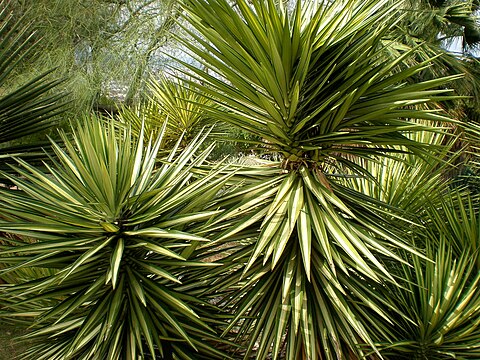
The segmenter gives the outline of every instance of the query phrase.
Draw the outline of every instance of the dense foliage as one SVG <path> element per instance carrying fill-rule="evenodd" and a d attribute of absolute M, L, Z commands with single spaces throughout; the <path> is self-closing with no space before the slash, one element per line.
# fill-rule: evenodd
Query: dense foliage
<path fill-rule="evenodd" d="M 477 171 L 478 125 L 464 123 L 467 105 L 451 88 L 474 91 L 461 80 L 470 63 L 442 53 L 434 36 L 427 44 L 405 32 L 407 2 L 345 0 L 341 1 L 277 3 L 272 0 L 183 0 L 177 16 L 183 32 L 175 37 L 188 52 L 172 73 L 152 82 L 143 102 L 121 111 L 117 117 L 85 116 L 51 143 L 53 151 L 41 168 L 11 154 L 10 172 L 1 174 L 16 186 L 0 190 L 0 318 L 29 327 L 22 340 L 31 342 L 23 357 L 27 359 L 422 359 L 479 359 L 480 299 L 477 288 L 480 279 L 478 191 L 473 180 L 465 187 L 451 175 L 453 164 Z M 256 157 L 212 161 L 213 137 L 233 137 L 241 131 Z M 473 45 L 472 8 L 427 2 L 432 8 L 446 7 L 445 18 L 458 25 L 461 15 L 471 20 L 464 25 L 467 44 Z M 45 121 L 29 102 L 23 115 L 7 121 Z M 45 97 L 47 114 L 57 110 L 58 98 Z M 52 82 L 37 91 L 42 96 L 58 83 Z M 15 93 L 10 97 L 20 104 L 23 97 Z M 26 85 L 35 87 L 42 78 Z M 0 100 L 0 114 L 6 108 Z"/>
<path fill-rule="evenodd" d="M 40 133 L 55 124 L 55 116 L 62 113 L 65 109 L 64 94 L 58 89 L 62 81 L 57 79 L 49 79 L 51 69 L 36 76 L 30 76 L 25 83 L 12 86 L 9 82 L 9 78 L 21 62 L 35 50 L 36 43 L 32 42 L 32 27 L 22 19 L 15 20 L 8 2 L 0 1 L 0 170 L 9 171 L 5 164 L 13 155 L 18 157 L 27 158 L 33 161 L 42 158 L 43 152 L 40 148 L 46 144 L 39 141 L 35 142 L 29 141 L 27 145 L 22 144 L 27 136 Z M 5 184 L 5 178 L 0 176 L 1 181 Z"/>

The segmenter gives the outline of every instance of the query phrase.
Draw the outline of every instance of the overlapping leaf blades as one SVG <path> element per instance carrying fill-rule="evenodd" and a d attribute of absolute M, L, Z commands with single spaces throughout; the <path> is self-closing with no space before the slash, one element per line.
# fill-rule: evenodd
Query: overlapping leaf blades
<path fill-rule="evenodd" d="M 426 249 L 424 258 L 405 253 L 401 256 L 409 260 L 410 265 L 391 263 L 389 267 L 398 277 L 402 286 L 389 286 L 377 288 L 377 296 L 383 299 L 383 303 L 398 308 L 398 313 L 390 312 L 391 322 L 385 322 L 381 327 L 390 334 L 390 340 L 372 333 L 378 343 L 381 354 L 388 359 L 449 359 L 453 358 L 476 359 L 479 353 L 477 340 L 479 331 L 478 312 L 480 300 L 477 293 L 478 273 L 478 197 L 470 195 L 467 189 L 458 186 L 453 179 L 449 179 L 445 176 L 454 161 L 462 152 L 454 153 L 452 149 L 458 139 L 447 134 L 415 134 L 433 144 L 443 144 L 442 151 L 437 153 L 437 158 L 422 159 L 405 153 L 396 159 L 383 159 L 377 162 L 366 162 L 358 160 L 374 176 L 375 180 L 357 177 L 344 178 L 344 183 L 400 209 L 415 221 L 410 227 L 409 234 L 419 246 Z"/>
<path fill-rule="evenodd" d="M 397 247 L 413 251 L 387 229 L 395 227 L 372 209 L 383 204 L 352 190 L 332 182 L 329 188 L 325 187 L 326 178 L 305 168 L 280 176 L 271 173 L 222 199 L 219 205 L 228 209 L 208 226 L 218 230 L 227 224 L 226 228 L 215 238 L 215 243 L 197 251 L 194 255 L 202 258 L 214 251 L 222 258 L 223 267 L 203 274 L 206 281 L 210 280 L 212 284 L 204 294 L 222 300 L 222 306 L 235 316 L 223 334 L 228 337 L 234 332 L 233 342 L 246 343 L 245 359 L 253 355 L 261 359 L 269 357 L 281 358 L 287 354 L 293 359 L 301 356 L 335 358 L 345 356 L 351 351 L 361 353 L 359 343 L 368 342 L 374 346 L 366 327 L 372 328 L 373 333 L 382 334 L 383 340 L 392 334 L 382 328 L 383 322 L 390 322 L 387 312 L 375 290 L 386 279 L 393 281 L 394 274 L 383 263 L 384 259 L 403 262 L 393 249 Z M 394 305 L 387 310 L 397 311 Z M 260 166 L 257 170 L 259 177 L 262 170 Z"/>
<path fill-rule="evenodd" d="M 394 334 L 382 328 L 382 321 L 389 321 L 375 290 L 386 280 L 393 282 L 394 276 L 384 264 L 386 259 L 401 263 L 402 259 L 395 253 L 398 247 L 412 253 L 416 251 L 393 233 L 403 222 L 389 223 L 380 216 L 389 206 L 339 183 L 335 177 L 353 173 L 370 176 L 352 157 L 372 158 L 399 151 L 423 152 L 425 144 L 405 136 L 407 132 L 431 130 L 415 119 L 447 121 L 437 110 L 425 110 L 435 107 L 434 102 L 445 98 L 445 89 L 438 89 L 452 78 L 413 83 L 410 78 L 429 66 L 429 61 L 407 68 L 397 66 L 414 54 L 412 49 L 396 59 L 389 58 L 382 36 L 395 22 L 398 10 L 384 1 L 342 1 L 314 3 L 297 2 L 291 11 L 272 1 L 238 1 L 233 5 L 223 0 L 184 0 L 185 17 L 196 30 L 188 32 L 195 41 L 183 43 L 201 63 L 202 69 L 183 63 L 198 81 L 191 84 L 217 100 L 228 113 L 212 110 L 212 116 L 261 136 L 271 149 L 283 155 L 277 178 L 266 180 L 265 185 L 251 184 L 252 195 L 242 189 L 227 202 L 229 210 L 217 222 L 226 221 L 233 225 L 217 238 L 217 244 L 241 237 L 252 244 L 246 248 L 240 248 L 223 260 L 230 271 L 212 289 L 235 286 L 233 293 L 226 291 L 224 306 L 235 311 L 235 318 L 225 332 L 236 330 L 238 341 L 246 341 L 245 359 L 254 353 L 257 358 L 278 357 L 344 359 L 350 351 L 362 357 L 358 343 L 367 342 L 375 352 L 373 341 L 365 328 L 370 327 L 388 339 Z M 246 208 L 251 209 L 248 217 L 240 216 L 235 223 L 235 214 L 244 214 Z M 261 233 L 248 232 L 251 226 Z M 400 312 L 394 305 L 390 310 Z"/>
<path fill-rule="evenodd" d="M 225 1 L 187 1 L 185 7 L 189 20 L 201 35 L 191 32 L 191 36 L 202 45 L 184 44 L 209 69 L 208 73 L 191 65 L 185 64 L 206 86 L 197 86 L 220 102 L 230 111 L 227 117 L 215 111 L 217 117 L 260 135 L 287 158 L 296 162 L 299 158 L 318 161 L 332 156 L 341 161 L 340 153 L 353 153 L 367 156 L 384 151 L 388 145 L 403 145 L 415 148 L 417 144 L 402 136 L 402 132 L 424 129 L 421 125 L 408 118 L 446 119 L 435 112 L 415 109 L 411 105 L 426 103 L 434 99 L 440 100 L 445 90 L 430 90 L 447 82 L 446 78 L 413 84 L 405 83 L 414 74 L 429 66 L 429 61 L 401 71 L 395 71 L 398 64 L 414 54 L 412 50 L 395 59 L 388 58 L 381 42 L 383 33 L 392 25 L 395 8 L 387 7 L 385 2 L 361 2 L 350 0 L 329 5 L 297 4 L 292 14 L 268 1 L 254 1 L 251 6 L 240 0 L 233 8 Z M 212 73 L 220 74 L 221 78 L 215 77 Z M 375 144 L 374 148 L 364 145 Z"/>
<path fill-rule="evenodd" d="M 472 254 L 471 249 L 467 249 L 458 257 L 454 255 L 453 249 L 440 234 L 439 245 L 430 242 L 428 253 L 428 257 L 435 261 L 424 262 L 414 257 L 413 267 L 404 267 L 402 276 L 408 281 L 405 288 L 400 291 L 396 289 L 391 291 L 389 300 L 395 303 L 408 316 L 407 320 L 400 318 L 396 319 L 397 327 L 392 329 L 396 334 L 393 341 L 380 345 L 386 347 L 382 352 L 388 359 L 409 359 L 413 358 L 442 359 L 460 358 L 465 359 L 477 359 L 480 353 L 480 347 L 477 340 L 480 332 L 480 297 L 478 291 L 480 276 L 476 262 L 471 259 L 477 255 Z"/>
<path fill-rule="evenodd" d="M 382 35 L 394 24 L 397 11 L 385 1 L 339 1 L 316 4 L 298 2 L 292 12 L 271 1 L 239 1 L 234 4 L 224 0 L 184 0 L 185 15 L 198 32 L 189 31 L 198 44 L 185 43 L 204 66 L 203 70 L 184 63 L 195 79 L 189 84 L 221 104 L 221 108 L 210 108 L 210 115 L 261 136 L 285 161 L 271 165 L 265 173 L 261 167 L 238 172 L 231 179 L 249 174 L 236 191 L 221 189 L 222 197 L 211 204 L 226 210 L 217 217 L 206 204 L 227 180 L 218 173 L 194 180 L 188 168 L 200 164 L 206 153 L 195 160 L 189 155 L 198 145 L 191 145 L 176 161 L 153 172 L 158 143 L 148 145 L 145 155 L 140 141 L 131 152 L 119 144 L 130 143 L 128 132 L 112 144 L 97 130 L 78 131 L 75 145 L 65 139 L 67 150 L 56 147 L 60 165 L 52 166 L 48 177 L 21 161 L 18 171 L 25 178 L 17 183 L 30 197 L 10 192 L 3 201 L 6 223 L 0 229 L 17 235 L 3 251 L 2 261 L 11 264 L 10 271 L 31 266 L 55 268 L 57 272 L 7 290 L 22 301 L 9 307 L 19 315 L 37 317 L 39 325 L 35 337 L 54 336 L 56 343 L 36 344 L 28 356 L 90 358 L 97 355 L 118 359 L 120 354 L 188 358 L 211 358 L 220 354 L 204 340 L 215 336 L 208 326 L 212 319 L 201 310 L 208 305 L 189 295 L 204 295 L 235 316 L 224 328 L 224 337 L 243 345 L 242 358 L 343 359 L 384 350 L 383 342 L 394 344 L 392 352 L 419 348 L 414 341 L 407 344 L 395 340 L 400 332 L 409 330 L 408 324 L 392 322 L 391 315 L 407 319 L 410 300 L 398 303 L 381 293 L 398 291 L 396 276 L 410 277 L 408 264 L 401 275 L 402 255 L 414 261 L 415 276 L 430 274 L 422 289 L 413 286 L 408 296 L 429 293 L 441 303 L 442 285 L 432 276 L 444 270 L 457 299 L 474 294 L 473 288 L 460 289 L 471 280 L 472 267 L 462 257 L 452 266 L 449 251 L 438 251 L 437 264 L 427 263 L 395 233 L 402 223 L 393 213 L 382 217 L 389 205 L 352 189 L 351 183 L 337 180 L 343 176 L 372 175 L 358 160 L 400 151 L 423 152 L 425 145 L 405 133 L 430 129 L 413 119 L 448 120 L 432 109 L 435 101 L 445 99 L 444 79 L 413 83 L 410 79 L 430 65 L 430 59 L 411 67 L 401 67 L 415 50 L 404 52 L 397 60 L 389 57 Z M 220 255 L 224 266 L 207 270 L 206 258 Z M 454 284 L 455 274 L 466 273 L 466 279 Z M 215 236 L 215 243 L 203 245 L 207 235 Z M 439 315 L 430 311 L 425 321 Z M 453 329 L 448 318 L 446 330 Z M 428 307 L 425 300 L 418 305 Z"/>
<path fill-rule="evenodd" d="M 175 140 L 182 137 L 187 144 L 204 126 L 208 125 L 211 121 L 208 114 L 204 109 L 216 106 L 210 99 L 192 89 L 187 85 L 175 79 L 162 78 L 159 81 L 153 80 L 150 85 L 151 92 L 150 101 L 158 105 L 160 115 L 164 118 L 164 122 L 167 122 L 167 135 L 169 135 Z"/>
<path fill-rule="evenodd" d="M 64 146 L 53 143 L 57 158 L 45 174 L 21 160 L 15 169 L 23 180 L 13 179 L 21 191 L 2 192 L 0 231 L 15 235 L 0 250 L 0 262 L 10 265 L 0 272 L 5 274 L 28 268 L 51 268 L 57 270 L 47 276 L 3 287 L 1 297 L 3 305 L 2 316 L 32 319 L 32 331 L 25 336 L 33 343 L 23 358 L 48 359 L 101 359 L 164 357 L 191 359 L 224 357 L 208 341 L 217 338 L 209 324 L 213 321 L 205 312 L 209 305 L 184 292 L 178 291 L 180 271 L 185 268 L 208 267 L 213 264 L 185 260 L 180 252 L 192 242 L 204 242 L 208 240 L 198 234 L 200 224 L 216 213 L 207 209 L 212 187 L 221 186 L 226 177 L 215 178 L 215 173 L 199 178 L 192 177 L 191 167 L 201 164 L 210 150 L 194 156 L 201 143 L 201 135 L 181 153 L 172 152 L 167 163 L 157 168 L 156 157 L 161 138 L 147 144 L 143 144 L 143 132 L 136 141 L 129 130 L 117 132 L 112 122 L 107 126 L 98 121 L 89 120 L 73 132 L 73 141 L 63 136 Z"/>
<path fill-rule="evenodd" d="M 164 137 L 165 147 L 169 148 L 174 146 L 179 139 L 183 139 L 181 146 L 186 146 L 206 125 L 213 125 L 213 121 L 206 109 L 216 106 L 209 98 L 192 89 L 182 81 L 174 78 L 168 78 L 164 77 L 158 80 L 152 79 L 149 84 L 149 95 L 147 101 L 133 109 L 127 108 L 121 109 L 119 118 L 121 122 L 133 126 L 135 132 L 139 132 L 143 128 L 150 133 L 160 132 L 165 124 L 166 128 Z M 210 136 L 215 136 L 211 132 Z"/>

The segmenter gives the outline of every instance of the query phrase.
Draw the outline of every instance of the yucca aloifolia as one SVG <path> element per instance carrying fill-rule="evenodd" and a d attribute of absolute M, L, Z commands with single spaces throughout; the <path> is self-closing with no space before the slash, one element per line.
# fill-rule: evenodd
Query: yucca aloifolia
<path fill-rule="evenodd" d="M 205 126 L 211 126 L 215 124 L 207 110 L 217 105 L 210 99 L 189 86 L 184 80 L 173 78 L 162 77 L 158 80 L 152 79 L 149 84 L 148 97 L 146 101 L 135 108 L 123 108 L 120 113 L 119 118 L 120 122 L 133 127 L 135 133 L 139 133 L 143 127 L 146 133 L 155 134 L 161 131 L 164 126 L 166 127 L 164 137 L 164 143 L 161 147 L 168 148 L 174 147 L 178 140 L 181 140 L 181 147 L 187 146 Z M 219 135 L 210 130 L 209 138 L 214 137 Z M 216 129 L 221 128 L 217 124 Z"/>
<path fill-rule="evenodd" d="M 412 354 L 426 353 L 431 358 L 452 358 L 477 359 L 480 355 L 480 347 L 477 340 L 480 335 L 480 295 L 477 290 L 480 279 L 480 258 L 478 253 L 479 241 L 479 223 L 478 198 L 472 198 L 453 190 L 443 201 L 442 207 L 429 207 L 428 212 L 432 220 L 428 227 L 428 238 L 434 264 L 430 262 L 424 264 L 418 261 L 414 264 L 414 269 L 403 267 L 407 280 L 417 279 L 418 285 L 415 290 L 411 284 L 401 292 L 395 292 L 392 301 L 400 305 L 403 311 L 416 321 L 414 327 L 410 321 L 400 328 L 405 330 L 396 338 L 398 347 L 392 346 L 393 353 L 399 358 L 401 354 L 405 359 Z"/>
<path fill-rule="evenodd" d="M 378 293 L 383 299 L 401 310 L 403 316 L 396 316 L 393 325 L 385 323 L 385 329 L 393 335 L 391 341 L 381 341 L 381 353 L 387 359 L 478 359 L 480 355 L 480 347 L 478 340 L 480 333 L 480 295 L 478 291 L 480 276 L 478 269 L 478 211 L 471 207 L 479 205 L 466 196 L 454 192 L 446 195 L 445 207 L 430 208 L 429 212 L 433 217 L 428 225 L 429 231 L 425 233 L 426 247 L 426 256 L 432 261 L 426 261 L 416 256 L 412 256 L 412 266 L 403 264 L 399 275 L 405 280 L 402 287 L 387 287 Z M 462 246 L 462 250 L 458 252 L 458 245 Z"/>
<path fill-rule="evenodd" d="M 479 278 L 479 258 L 478 254 L 479 224 L 478 198 L 470 195 L 467 188 L 463 188 L 445 176 L 462 152 L 454 153 L 452 149 L 458 139 L 447 134 L 433 133 L 412 134 L 418 139 L 421 135 L 432 144 L 444 144 L 436 159 L 427 159 L 405 154 L 397 155 L 397 158 L 384 158 L 377 162 L 358 161 L 374 176 L 375 180 L 357 177 L 344 179 L 344 184 L 401 209 L 404 214 L 418 223 L 412 223 L 409 233 L 415 243 L 425 250 L 425 255 L 429 260 L 407 253 L 403 256 L 409 259 L 409 264 L 392 264 L 390 268 L 395 269 L 401 286 L 390 285 L 377 288 L 377 296 L 382 298 L 384 303 L 400 309 L 399 314 L 391 313 L 391 321 L 385 321 L 382 328 L 393 335 L 390 340 L 378 338 L 380 352 L 385 359 L 477 359 L 480 353 L 480 347 L 477 340 L 480 332 L 479 313 L 480 297 L 477 290 Z"/>
<path fill-rule="evenodd" d="M 191 88 L 181 80 L 173 78 L 163 78 L 158 81 L 153 79 L 150 84 L 150 101 L 157 105 L 159 109 L 159 113 L 163 118 L 167 125 L 167 136 L 171 137 L 171 141 L 175 141 L 182 137 L 184 145 L 192 140 L 202 128 L 207 125 L 211 125 L 211 120 L 206 109 L 215 106 L 211 99 Z"/>
<path fill-rule="evenodd" d="M 106 125 L 98 120 L 90 120 L 73 131 L 72 138 L 63 134 L 63 144 L 52 143 L 56 155 L 46 173 L 20 160 L 15 169 L 20 177 L 10 179 L 19 187 L 17 191 L 3 191 L 0 200 L 0 231 L 17 236 L 5 239 L 0 251 L 0 263 L 7 266 L 0 271 L 0 275 L 24 269 L 46 268 L 55 269 L 50 274 L 27 280 L 10 276 L 11 284 L 0 286 L 1 317 L 30 320 L 31 326 L 25 337 L 31 343 L 23 359 L 124 359 L 153 358 L 209 359 L 224 357 L 210 343 L 218 340 L 211 326 L 213 319 L 207 315 L 208 305 L 195 298 L 188 290 L 180 291 L 180 273 L 189 268 L 213 266 L 205 262 L 186 261 L 181 253 L 192 241 L 203 242 L 208 240 L 199 234 L 204 222 L 217 212 L 208 209 L 209 201 L 226 179 L 213 172 L 205 177 L 194 176 L 190 169 L 202 163 L 212 148 L 197 153 L 204 135 L 200 135 L 180 153 L 173 149 L 165 164 L 158 164 L 157 155 L 162 137 L 144 144 L 142 132 L 138 138 L 127 129 L 117 131 L 112 121 Z"/>
<path fill-rule="evenodd" d="M 345 173 L 369 176 L 366 170 L 352 161 L 352 157 L 377 158 L 402 150 L 427 155 L 426 144 L 410 139 L 404 133 L 432 130 L 415 119 L 447 121 L 435 108 L 435 102 L 448 97 L 444 85 L 451 77 L 415 83 L 411 77 L 429 66 L 429 61 L 410 67 L 399 66 L 416 51 L 405 51 L 399 58 L 389 58 L 382 37 L 390 31 L 399 15 L 398 7 L 386 1 L 346 1 L 296 2 L 293 7 L 271 0 L 183 0 L 184 17 L 194 29 L 184 28 L 195 41 L 182 39 L 184 44 L 203 67 L 185 64 L 194 80 L 190 84 L 215 99 L 225 111 L 211 110 L 211 115 L 263 138 L 284 160 L 277 164 L 277 174 L 238 192 L 225 201 L 226 211 L 218 221 L 227 220 L 233 225 L 217 238 L 217 244 L 240 238 L 256 240 L 223 260 L 229 279 L 212 277 L 217 292 L 225 291 L 225 306 L 236 314 L 225 334 L 234 328 L 237 341 L 246 344 L 245 359 L 254 353 L 257 359 L 285 357 L 289 359 L 345 359 L 352 355 L 363 356 L 358 344 L 367 343 L 375 353 L 372 337 L 367 334 L 366 326 L 387 340 L 391 334 L 383 330 L 379 317 L 388 322 L 388 316 L 376 306 L 375 288 L 395 278 L 382 260 L 402 262 L 402 258 L 396 255 L 396 249 L 416 251 L 399 237 L 392 224 L 383 219 L 384 204 L 334 180 Z"/>

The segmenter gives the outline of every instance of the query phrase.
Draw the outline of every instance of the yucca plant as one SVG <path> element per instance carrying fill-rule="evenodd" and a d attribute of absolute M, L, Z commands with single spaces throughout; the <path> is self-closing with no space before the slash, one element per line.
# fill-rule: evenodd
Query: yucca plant
<path fill-rule="evenodd" d="M 192 242 L 201 243 L 208 240 L 200 234 L 205 224 L 217 211 L 209 209 L 210 201 L 227 179 L 214 172 L 206 176 L 193 176 L 191 168 L 200 165 L 208 155 L 211 147 L 200 153 L 196 152 L 207 134 L 200 134 L 180 154 L 174 148 L 164 164 L 157 167 L 157 154 L 162 137 L 146 143 L 142 132 L 137 138 L 129 129 L 117 130 L 113 122 L 106 124 L 98 120 L 89 120 L 73 131 L 72 138 L 62 134 L 63 144 L 52 143 L 56 157 L 51 159 L 46 173 L 20 160 L 14 168 L 19 177 L 11 177 L 19 191 L 3 191 L 0 197 L 0 231 L 16 237 L 4 237 L 0 252 L 0 263 L 8 266 L 0 271 L 1 276 L 22 269 L 54 269 L 45 276 L 27 280 L 13 277 L 12 283 L 0 286 L 1 317 L 30 323 L 29 331 L 23 339 L 31 344 L 22 359 L 146 359 L 150 358 L 201 359 L 224 358 L 213 345 L 217 339 L 211 325 L 220 321 L 209 316 L 210 305 L 194 297 L 189 290 L 180 290 L 184 269 L 207 268 L 214 265 L 207 262 L 186 261 L 182 253 Z"/>
<path fill-rule="evenodd" d="M 164 78 L 157 80 L 152 80 L 150 84 L 150 100 L 156 104 L 160 108 L 160 113 L 167 125 L 167 135 L 171 136 L 173 141 L 183 136 L 183 141 L 185 144 L 192 140 L 202 128 L 207 125 L 211 125 L 211 120 L 206 109 L 216 106 L 209 98 L 191 88 L 181 80 L 174 78 Z"/>
<path fill-rule="evenodd" d="M 36 134 L 53 125 L 54 117 L 63 111 L 65 107 L 65 103 L 61 101 L 64 95 L 57 89 L 62 80 L 51 80 L 51 71 L 40 75 L 25 83 L 12 87 L 11 76 L 17 66 L 21 63 L 22 59 L 30 54 L 35 45 L 33 38 L 33 32 L 31 24 L 26 23 L 24 19 L 15 19 L 11 13 L 9 1 L 0 1 L 0 169 L 6 170 L 5 161 L 12 156 L 22 156 L 34 159 L 45 154 L 40 148 L 46 143 L 37 143 L 19 144 L 18 140 L 28 135 Z"/>
<path fill-rule="evenodd" d="M 478 198 L 470 196 L 467 189 L 454 187 L 454 179 L 448 178 L 450 163 L 459 154 L 451 154 L 452 144 L 457 140 L 447 134 L 420 134 L 432 144 L 447 144 L 437 155 L 437 159 L 424 159 L 407 154 L 397 155 L 397 159 L 385 158 L 377 162 L 361 162 L 376 179 L 350 177 L 344 180 L 347 184 L 402 210 L 403 215 L 413 220 L 409 233 L 414 243 L 425 250 L 425 258 L 405 253 L 404 258 L 409 259 L 410 265 L 390 263 L 389 268 L 398 278 L 402 286 L 387 286 L 377 287 L 377 297 L 381 298 L 386 311 L 390 313 L 390 321 L 384 323 L 383 330 L 394 335 L 387 341 L 373 331 L 372 336 L 376 338 L 383 357 L 387 359 L 476 359 L 479 355 L 478 337 L 480 332 L 478 324 L 480 299 L 477 292 L 479 261 L 478 253 L 479 227 Z"/>
<path fill-rule="evenodd" d="M 271 164 L 267 172 L 276 167 L 278 173 L 241 189 L 222 204 L 227 210 L 216 223 L 229 220 L 232 227 L 216 238 L 216 244 L 232 244 L 231 239 L 243 239 L 245 246 L 232 246 L 233 253 L 224 259 L 225 273 L 212 272 L 213 290 L 223 294 L 223 306 L 235 315 L 224 335 L 233 337 L 246 347 L 241 357 L 304 359 L 344 359 L 366 356 L 360 345 L 365 342 L 375 352 L 374 342 L 366 329 L 370 327 L 387 339 L 394 334 L 382 329 L 382 321 L 390 320 L 377 304 L 376 288 L 386 282 L 395 283 L 395 277 L 384 262 L 404 262 L 395 249 L 415 252 L 411 244 L 397 236 L 403 222 L 387 223 L 386 204 L 344 185 L 338 178 L 351 175 L 372 176 L 351 158 L 374 159 L 403 151 L 429 156 L 428 145 L 407 137 L 406 133 L 432 130 L 415 119 L 447 121 L 437 110 L 424 110 L 447 97 L 441 88 L 451 77 L 414 83 L 411 77 L 429 66 L 429 61 L 410 67 L 397 67 L 414 54 L 408 50 L 396 59 L 388 57 L 383 36 L 393 27 L 398 16 L 397 8 L 382 1 L 296 2 L 292 9 L 270 0 L 237 1 L 233 4 L 225 0 L 184 0 L 183 5 L 186 19 L 195 30 L 185 29 L 195 41 L 182 40 L 191 53 L 202 65 L 201 69 L 184 62 L 194 80 L 190 84 L 215 99 L 227 113 L 212 109 L 211 115 L 261 137 L 275 151 L 283 156 L 283 161 Z M 257 168 L 258 178 L 263 168 Z M 202 257 L 201 252 L 191 255 Z"/>
<path fill-rule="evenodd" d="M 165 125 L 166 127 L 164 137 L 164 148 L 171 148 L 181 139 L 181 147 L 186 146 L 206 126 L 210 126 L 214 124 L 207 109 L 211 108 L 216 106 L 214 102 L 208 97 L 191 88 L 189 85 L 182 80 L 171 77 L 162 77 L 159 79 L 152 79 L 149 84 L 148 99 L 142 104 L 133 109 L 129 108 L 125 108 L 121 110 L 119 120 L 123 123 L 131 126 L 138 134 L 143 126 L 148 133 L 153 134 L 160 132 Z M 221 126 L 217 125 L 215 132 L 210 132 L 210 137 L 218 137 Z"/>
<path fill-rule="evenodd" d="M 374 161 L 358 158 L 352 160 L 368 172 L 372 177 L 358 176 L 353 175 L 338 179 L 344 185 L 383 202 L 401 211 L 404 215 L 413 221 L 424 225 L 429 221 L 431 214 L 427 214 L 427 209 L 443 205 L 443 196 L 451 191 L 456 179 L 449 177 L 456 161 L 463 153 L 463 149 L 454 152 L 459 136 L 453 136 L 446 127 L 443 131 L 414 133 L 407 135 L 413 140 L 432 145 L 431 156 L 422 157 L 407 153 L 400 154 L 390 157 L 385 157 Z M 441 128 L 441 124 L 430 123 L 430 126 Z"/>
<path fill-rule="evenodd" d="M 444 202 L 447 207 L 430 207 L 431 221 L 423 235 L 426 244 L 429 261 L 413 256 L 412 261 L 413 266 L 402 265 L 400 275 L 405 281 L 402 287 L 381 289 L 382 298 L 400 308 L 402 316 L 396 315 L 395 326 L 385 325 L 395 335 L 393 340 L 379 344 L 383 348 L 381 352 L 386 359 L 477 359 L 480 355 L 480 347 L 478 340 L 480 333 L 480 297 L 478 291 L 478 285 L 480 278 L 478 255 L 478 204 L 464 195 L 460 197 L 466 204 L 456 198 L 461 195 L 454 192 L 444 196 L 451 199 Z"/>

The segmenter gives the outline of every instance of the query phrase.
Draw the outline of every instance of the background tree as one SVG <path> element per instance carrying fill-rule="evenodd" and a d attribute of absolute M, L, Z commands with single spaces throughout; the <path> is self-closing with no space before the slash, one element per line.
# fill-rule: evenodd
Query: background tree
<path fill-rule="evenodd" d="M 38 134 L 55 124 L 55 116 L 65 111 L 65 104 L 62 100 L 64 96 L 59 90 L 61 80 L 55 79 L 56 73 L 51 77 L 52 70 L 32 76 L 26 77 L 23 82 L 11 86 L 10 81 L 19 64 L 36 50 L 31 25 L 22 18 L 15 18 L 12 12 L 12 7 L 8 1 L 0 1 L 0 170 L 8 171 L 7 160 L 14 156 L 27 158 L 31 161 L 37 160 L 45 155 L 42 149 L 44 142 L 28 141 L 22 144 L 26 137 L 33 134 Z M 0 175 L 0 183 L 5 185 L 6 179 Z"/>
<path fill-rule="evenodd" d="M 165 59 L 154 56 L 157 50 L 168 43 L 170 30 L 175 26 L 173 19 L 176 13 L 175 0 L 162 1 L 152 0 L 119 1 L 113 0 L 41 0 L 37 1 L 19 0 L 11 4 L 16 16 L 23 16 L 36 25 L 36 39 L 42 39 L 36 51 L 23 59 L 22 64 L 17 70 L 16 82 L 31 73 L 42 73 L 46 68 L 57 67 L 57 72 L 69 79 L 64 86 L 71 95 L 73 102 L 72 111 L 79 111 L 96 107 L 107 108 L 116 101 L 133 102 L 143 88 L 143 81 L 149 73 L 163 68 Z"/>
<path fill-rule="evenodd" d="M 409 0 L 404 2 L 405 10 L 407 14 L 404 21 L 404 25 L 409 36 L 433 43 L 445 45 L 446 47 L 459 40 L 459 46 L 452 50 L 456 51 L 462 54 L 466 53 L 470 50 L 475 50 L 480 42 L 480 29 L 477 18 L 477 13 L 480 7 L 480 2 L 476 0 L 427 0 L 413 1 Z"/>

